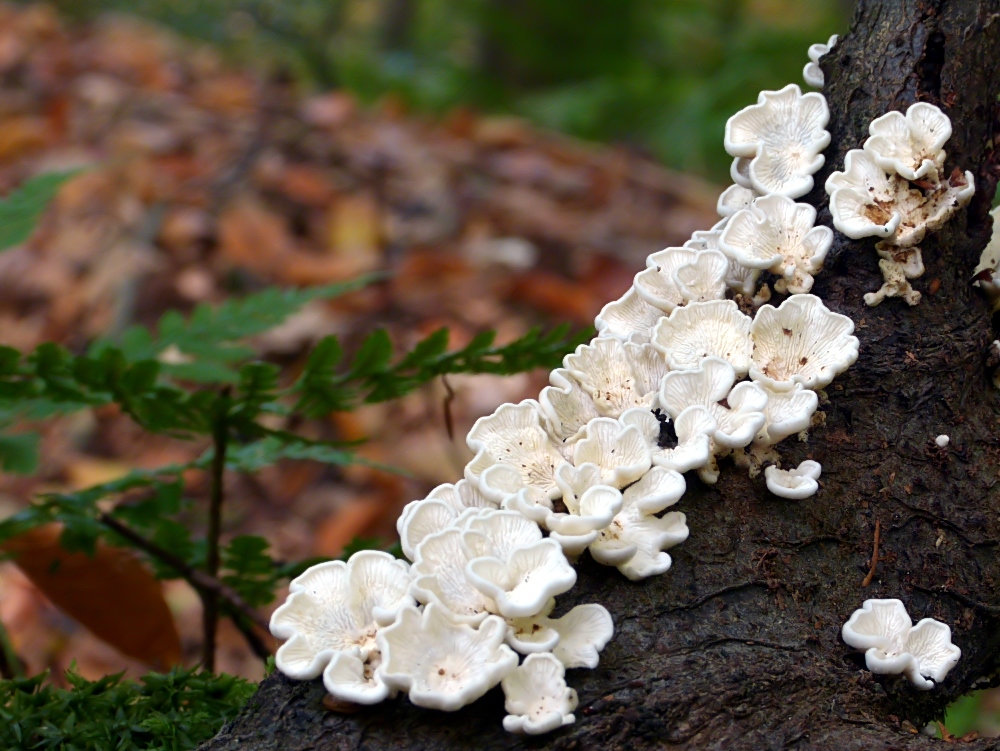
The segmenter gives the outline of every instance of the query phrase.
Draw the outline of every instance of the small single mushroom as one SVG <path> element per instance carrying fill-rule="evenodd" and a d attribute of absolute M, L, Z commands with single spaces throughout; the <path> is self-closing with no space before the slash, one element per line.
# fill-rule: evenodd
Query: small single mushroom
<path fill-rule="evenodd" d="M 628 291 L 619 299 L 606 304 L 595 319 L 595 325 L 600 337 L 641 342 L 645 333 L 645 341 L 648 341 L 648 332 L 663 314 L 661 310 L 649 304 L 638 295 L 634 287 L 630 287 Z"/>
<path fill-rule="evenodd" d="M 937 447 L 942 448 L 946 448 L 950 443 L 950 438 L 947 434 L 943 434 L 935 437 L 935 443 Z"/>
<path fill-rule="evenodd" d="M 524 487 L 536 486 L 555 498 L 559 493 L 554 479 L 556 467 L 565 460 L 559 449 L 545 429 L 543 412 L 535 400 L 525 400 L 517 404 L 503 404 L 491 415 L 479 418 L 467 435 L 467 444 L 476 455 L 465 468 L 466 479 L 477 483 L 482 493 L 488 498 L 498 501 Z"/>
<path fill-rule="evenodd" d="M 504 642 L 508 628 L 506 622 L 497 616 L 488 616 L 475 628 L 467 624 L 455 622 L 443 607 L 433 603 L 426 606 L 422 613 L 414 607 L 403 608 L 394 624 L 380 631 L 376 637 L 383 659 L 379 669 L 383 680 L 390 688 L 407 692 L 411 702 L 418 706 L 446 711 L 454 711 L 476 700 L 517 668 L 518 656 Z"/>
<path fill-rule="evenodd" d="M 767 467 L 764 471 L 767 487 L 770 492 L 780 497 L 793 500 L 800 500 L 815 494 L 819 488 L 818 481 L 822 471 L 821 464 L 812 460 L 804 460 L 793 470 L 783 470 L 773 465 Z"/>
<path fill-rule="evenodd" d="M 686 370 L 694 368 L 706 357 L 719 357 L 730 363 L 740 377 L 745 376 L 749 369 L 752 344 L 749 336 L 751 319 L 740 311 L 737 304 L 730 300 L 717 300 L 691 304 L 674 310 L 669 317 L 661 319 L 654 329 L 651 344 L 666 358 L 671 370 Z"/>
<path fill-rule="evenodd" d="M 636 275 L 634 281 L 635 293 L 648 304 L 668 314 L 677 307 L 685 304 L 686 300 L 675 273 L 683 267 L 698 262 L 699 253 L 693 249 L 681 247 L 669 247 L 650 255 L 647 259 L 647 268 Z M 709 286 L 717 286 L 719 282 L 724 282 L 725 269 L 714 279 L 708 279 L 701 284 Z M 713 268 L 705 267 L 702 271 L 703 276 L 713 274 Z"/>
<path fill-rule="evenodd" d="M 579 702 L 575 690 L 567 687 L 565 680 L 565 666 L 551 653 L 529 654 L 523 664 L 503 679 L 501 683 L 505 696 L 505 708 L 508 714 L 503 721 L 504 728 L 510 733 L 534 735 L 543 734 L 575 722 L 574 710 Z"/>
<path fill-rule="evenodd" d="M 434 603 L 449 611 L 454 621 L 474 625 L 480 623 L 491 613 L 497 612 L 495 604 L 467 580 L 465 566 L 474 556 L 463 541 L 464 529 L 451 527 L 428 536 L 417 546 L 412 570 L 414 579 L 410 589 L 414 597 L 421 603 Z M 541 539 L 541 530 L 537 531 L 537 539 Z"/>
<path fill-rule="evenodd" d="M 760 195 L 751 188 L 747 188 L 735 183 L 725 190 L 720 196 L 717 203 L 717 211 L 720 216 L 725 217 L 731 217 L 739 211 L 748 208 L 756 198 Z"/>
<path fill-rule="evenodd" d="M 596 418 L 586 425 L 585 434 L 573 447 L 573 463 L 578 467 L 585 463 L 591 463 L 600 467 L 602 483 L 618 488 L 622 488 L 635 481 L 645 473 L 651 465 L 651 457 L 645 441 L 636 428 L 624 425 L 617 420 L 609 418 Z"/>
<path fill-rule="evenodd" d="M 766 304 L 758 310 L 750 328 L 750 334 L 753 341 L 753 351 L 749 373 L 752 380 L 760 382 L 775 390 L 790 390 L 797 382 L 810 389 L 823 388 L 856 361 L 859 349 L 859 340 L 853 336 L 854 324 L 849 317 L 830 311 L 817 296 L 801 294 L 789 296 L 778 308 Z"/>
<path fill-rule="evenodd" d="M 828 39 L 827 43 L 817 43 L 810 46 L 807 52 L 810 62 L 806 64 L 803 70 L 803 77 L 806 84 L 818 89 L 822 89 L 825 84 L 825 76 L 819 64 L 821 58 L 828 53 L 836 44 L 839 38 L 838 34 L 834 34 Z"/>
<path fill-rule="evenodd" d="M 559 368 L 550 372 L 549 380 L 551 385 L 543 388 L 539 396 L 539 404 L 545 418 L 549 434 L 567 450 L 582 434 L 585 426 L 592 419 L 601 416 L 592 397 L 586 393 L 579 383 L 567 369 Z M 619 341 L 614 338 L 606 341 Z"/>
<path fill-rule="evenodd" d="M 610 614 L 603 606 L 593 603 L 577 605 L 564 615 L 558 618 L 549 617 L 556 603 L 552 599 L 537 616 L 519 619 L 508 619 L 509 629 L 506 642 L 515 650 L 523 654 L 542 652 L 553 652 L 566 668 L 595 668 L 599 662 L 599 654 L 613 636 L 613 624 Z"/>
<path fill-rule="evenodd" d="M 375 637 L 381 628 L 393 622 L 401 610 L 415 603 L 409 592 L 412 574 L 408 564 L 380 551 L 359 551 L 347 561 L 332 561 L 312 566 L 290 583 L 288 600 L 272 614 L 269 629 L 276 638 L 286 640 L 275 655 L 276 669 L 293 679 L 306 680 L 317 677 L 335 661 L 326 687 L 338 699 L 355 703 L 372 703 L 380 701 L 388 695 L 388 687 L 365 673 L 367 663 L 378 659 Z M 338 661 L 340 655 L 351 658 Z"/>
<path fill-rule="evenodd" d="M 575 584 L 577 576 L 574 568 L 569 563 L 557 541 L 545 539 L 531 545 L 516 548 L 503 559 L 491 557 L 476 557 L 466 565 L 466 575 L 471 584 L 496 603 L 498 613 L 509 618 L 523 618 L 538 614 L 552 597 L 567 591 Z"/>
<path fill-rule="evenodd" d="M 854 612 L 842 628 L 842 637 L 848 645 L 865 652 L 866 666 L 875 674 L 905 674 L 918 689 L 927 690 L 943 680 L 961 657 L 961 649 L 951 642 L 951 631 L 948 625 L 927 617 L 914 626 L 902 602 L 897 599 L 871 599 L 865 601 L 862 607 Z"/>
<path fill-rule="evenodd" d="M 909 107 L 905 115 L 897 111 L 891 111 L 871 122 L 869 128 L 870 137 L 864 143 L 864 150 L 872 155 L 877 164 L 886 171 L 911 181 L 927 178 L 936 182 L 944 164 L 945 156 L 944 145 L 951 136 L 952 130 L 950 119 L 935 105 L 925 102 L 916 102 Z"/>
<path fill-rule="evenodd" d="M 818 407 L 818 397 L 815 391 L 806 388 L 800 383 L 796 383 L 791 390 L 776 390 L 765 384 L 761 384 L 769 399 L 764 409 L 765 424 L 753 442 L 763 446 L 773 446 L 789 436 L 808 429 L 813 415 Z"/>
<path fill-rule="evenodd" d="M 756 104 L 742 109 L 729 119 L 725 127 L 724 147 L 731 156 L 750 158 L 748 173 L 752 188 L 760 194 L 780 193 L 793 199 L 805 195 L 813 188 L 813 174 L 825 164 L 822 152 L 830 143 L 830 133 L 825 129 L 830 117 L 825 96 L 815 92 L 803 94 L 797 84 L 790 84 L 779 91 L 762 91 Z"/>

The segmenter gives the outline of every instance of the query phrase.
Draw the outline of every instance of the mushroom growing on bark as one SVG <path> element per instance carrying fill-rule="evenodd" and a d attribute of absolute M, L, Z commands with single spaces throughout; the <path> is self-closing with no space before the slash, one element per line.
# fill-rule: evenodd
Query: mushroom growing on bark
<path fill-rule="evenodd" d="M 703 407 L 716 420 L 735 408 L 734 389 L 746 386 L 763 397 L 755 439 L 767 428 L 769 393 L 817 389 L 825 426 L 815 419 L 808 443 L 786 439 L 788 467 L 800 466 L 809 454 L 823 458 L 823 483 L 815 502 L 785 503 L 770 497 L 764 481 L 720 467 L 719 483 L 707 489 L 691 477 L 679 506 L 691 521 L 691 539 L 673 551 L 670 573 L 635 586 L 583 557 L 571 597 L 603 597 L 619 631 L 601 655 L 603 669 L 570 677 L 584 710 L 543 747 L 620 746 L 644 751 L 664 745 L 747 750 L 792 744 L 807 749 L 929 749 L 938 742 L 907 730 L 941 716 L 949 703 L 995 673 L 1000 663 L 998 642 L 1000 561 L 990 554 L 1000 540 L 992 486 L 1000 464 L 995 428 L 996 394 L 984 388 L 983 357 L 993 339 L 988 304 L 969 290 L 969 278 L 990 233 L 987 196 L 994 188 L 995 106 L 1000 63 L 991 52 L 1000 46 L 1000 25 L 984 21 L 999 11 L 994 0 L 924 4 L 867 0 L 859 5 L 853 28 L 824 59 L 832 141 L 825 155 L 832 167 L 867 137 L 869 124 L 889 111 L 923 99 L 943 108 L 956 126 L 948 145 L 948 158 L 979 180 L 978 196 L 927 240 L 927 269 L 936 269 L 935 295 L 915 311 L 893 300 L 873 311 L 861 297 L 880 277 L 867 244 L 838 233 L 814 290 L 828 312 L 850 317 L 858 329 L 837 334 L 854 365 L 829 382 L 839 354 L 815 345 L 830 360 L 820 373 L 797 372 L 779 343 L 754 336 L 753 366 L 771 382 L 739 383 L 728 362 L 708 367 L 732 372 L 725 394 Z M 471 736 L 483 750 L 498 751 L 511 745 L 499 728 L 500 702 L 466 711 L 453 724 L 414 709 L 405 701 L 386 702 L 376 711 L 341 717 L 317 710 L 324 687 L 272 677 L 263 683 L 255 708 L 246 710 L 209 748 L 217 751 L 248 743 L 251 751 L 275 748 L 283 740 L 346 751 L 367 747 L 406 751 L 422 744 L 445 749 L 467 746 Z M 950 651 L 942 629 L 925 627 L 904 643 L 922 681 L 935 680 L 936 690 L 921 693 L 907 682 L 868 669 L 867 658 L 851 657 L 834 632 L 856 605 L 877 520 L 887 531 L 876 586 L 949 624 L 967 656 L 940 679 Z M 622 341 L 647 341 L 662 312 L 635 305 L 638 295 L 626 294 L 598 330 Z M 673 447 L 681 410 L 671 409 L 661 388 L 658 409 L 668 414 L 656 447 Z M 948 424 L 962 425 L 962 452 L 940 451 L 930 440 Z M 554 640 L 543 621 L 518 620 L 519 640 L 537 625 L 546 646 Z M 972 751 L 989 751 L 996 742 L 981 738 L 964 744 Z M 825 219 L 825 199 L 815 190 L 807 198 Z M 964 171 L 954 183 L 948 189 L 969 188 Z M 555 506 L 562 491 L 541 491 Z M 652 455 L 650 432 L 638 431 Z M 893 644 L 881 648 L 888 661 L 896 651 Z M 782 305 L 763 308 L 775 320 Z M 676 382 L 685 370 L 663 376 Z"/>

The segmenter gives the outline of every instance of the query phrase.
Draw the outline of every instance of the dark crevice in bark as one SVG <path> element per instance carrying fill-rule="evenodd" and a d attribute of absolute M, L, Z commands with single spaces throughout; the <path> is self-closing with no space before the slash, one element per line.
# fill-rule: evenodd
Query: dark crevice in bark
<path fill-rule="evenodd" d="M 803 442 L 788 438 L 779 448 L 788 465 L 811 457 L 824 465 L 819 494 L 798 502 L 768 495 L 763 482 L 726 461 L 717 486 L 703 486 L 692 473 L 688 492 L 676 508 L 687 514 L 691 538 L 673 551 L 674 567 L 665 575 L 635 584 L 584 556 L 576 588 L 559 600 L 559 613 L 581 602 L 602 602 L 615 619 L 616 633 L 595 671 L 569 670 L 568 681 L 581 695 L 576 724 L 546 737 L 519 739 L 502 731 L 503 697 L 496 689 L 474 705 L 449 715 L 412 707 L 404 697 L 345 716 L 323 709 L 321 682 L 294 682 L 277 675 L 265 680 L 245 711 L 204 748 L 208 751 L 295 751 L 449 749 L 808 749 L 846 751 L 926 749 L 938 743 L 912 730 L 941 715 L 951 701 L 973 688 L 997 682 L 1000 669 L 1000 408 L 983 363 L 992 332 L 988 306 L 968 281 L 992 228 L 985 215 L 996 179 L 997 98 L 1000 82 L 1000 0 L 861 0 L 851 30 L 823 61 L 831 113 L 831 147 L 808 200 L 819 209 L 819 222 L 831 225 L 823 183 L 850 149 L 862 146 L 871 119 L 922 99 L 940 105 L 953 120 L 947 165 L 977 174 L 979 197 L 971 208 L 921 244 L 927 273 L 915 282 L 924 300 L 912 309 L 896 298 L 869 309 L 861 297 L 882 284 L 873 241 L 851 241 L 839 234 L 814 290 L 831 308 L 854 319 L 861 344 L 859 362 L 827 389 L 826 423 Z M 946 680 L 932 691 L 918 692 L 904 677 L 869 674 L 862 656 L 840 641 L 840 628 L 853 610 L 870 597 L 899 597 L 915 621 L 930 616 L 949 624 L 964 656 Z M 870 567 L 876 522 L 881 528 L 879 564 L 869 587 L 861 587 Z M 1000 741 L 980 739 L 962 748 L 1000 750 Z M 932 440 L 944 432 L 952 438 L 948 450 L 938 450 Z"/>

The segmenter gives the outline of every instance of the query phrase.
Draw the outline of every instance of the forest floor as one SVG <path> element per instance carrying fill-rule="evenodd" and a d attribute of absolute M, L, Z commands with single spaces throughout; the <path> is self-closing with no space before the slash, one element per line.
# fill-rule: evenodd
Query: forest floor
<path fill-rule="evenodd" d="M 516 338 L 533 326 L 567 321 L 586 328 L 604 303 L 623 294 L 648 254 L 714 224 L 717 187 L 667 170 L 645 156 L 622 148 L 593 146 L 533 129 L 521 121 L 456 111 L 439 121 L 413 115 L 390 97 L 373 109 L 361 109 L 348 92 L 302 93 L 294 85 L 228 67 L 217 53 L 131 19 L 68 29 L 47 6 L 0 6 L 0 195 L 40 172 L 85 168 L 64 186 L 31 241 L 0 255 L 0 342 L 24 350 L 52 340 L 81 352 L 96 336 L 115 336 L 134 323 L 152 326 L 166 310 L 184 310 L 269 286 L 309 286 L 344 280 L 371 270 L 389 270 L 389 280 L 331 302 L 314 302 L 286 324 L 253 343 L 260 353 L 295 373 L 310 345 L 330 333 L 350 344 L 378 325 L 387 327 L 399 349 L 445 325 L 456 348 L 482 329 L 498 329 L 500 343 Z M 272 541 L 275 557 L 337 556 L 355 536 L 393 540 L 400 507 L 440 483 L 458 480 L 470 455 L 462 439 L 474 420 L 502 403 L 538 394 L 546 374 L 451 378 L 454 438 L 448 436 L 444 415 L 446 385 L 437 382 L 401 400 L 339 415 L 314 429 L 325 438 L 367 439 L 360 454 L 407 470 L 409 478 L 359 466 L 341 470 L 304 462 L 292 462 L 231 479 L 224 534 L 262 534 Z M 0 475 L 0 517 L 15 513 L 43 491 L 80 488 L 141 468 L 191 460 L 206 447 L 147 435 L 114 409 L 99 409 L 44 423 L 40 470 L 31 477 Z M 150 666 L 128 659 L 65 616 L 11 563 L 0 564 L 0 616 L 30 674 L 51 667 L 56 681 L 71 662 L 90 678 L 121 670 L 138 676 Z M 200 608 L 196 594 L 183 582 L 165 584 L 165 596 L 183 637 L 186 665 L 198 661 Z M 263 668 L 228 622 L 221 628 L 218 670 L 258 679 Z M 203 498 L 204 478 L 192 474 L 185 492 Z"/>

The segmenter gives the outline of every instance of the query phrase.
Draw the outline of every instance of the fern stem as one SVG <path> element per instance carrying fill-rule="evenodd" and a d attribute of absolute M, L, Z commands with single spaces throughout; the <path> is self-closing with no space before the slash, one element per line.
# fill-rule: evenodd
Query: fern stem
<path fill-rule="evenodd" d="M 23 668 L 18 658 L 14 649 L 8 633 L 2 621 L 0 621 L 0 679 L 7 679 L 24 678 Z"/>
<path fill-rule="evenodd" d="M 211 468 L 206 560 L 206 571 L 212 578 L 217 578 L 220 566 L 220 545 L 222 510 L 224 499 L 224 475 L 229 434 L 230 389 L 226 387 L 221 393 L 217 402 L 212 427 L 214 451 Z M 202 592 L 204 642 L 203 640 L 202 668 L 210 673 L 215 671 L 216 636 L 219 612 L 218 592 L 206 590 Z"/>
<path fill-rule="evenodd" d="M 107 513 L 102 513 L 97 520 L 138 549 L 173 569 L 197 591 L 201 598 L 206 591 L 214 592 L 221 603 L 234 613 L 242 615 L 241 622 L 245 621 L 268 633 L 268 622 L 233 589 L 218 579 L 210 576 L 205 572 L 188 565 L 184 560 L 137 533 Z M 256 651 L 256 647 L 248 638 L 251 648 Z"/>

